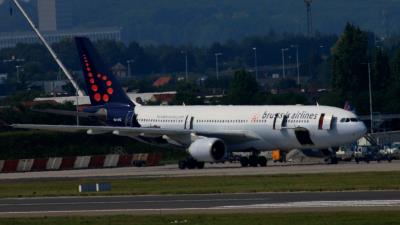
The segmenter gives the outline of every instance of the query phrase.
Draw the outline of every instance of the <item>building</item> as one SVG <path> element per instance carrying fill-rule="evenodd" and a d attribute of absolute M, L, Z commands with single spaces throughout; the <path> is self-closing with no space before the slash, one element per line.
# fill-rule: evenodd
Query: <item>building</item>
<path fill-rule="evenodd" d="M 128 97 L 133 101 L 140 103 L 140 104 L 148 102 L 156 102 L 162 104 L 168 104 L 172 101 L 175 96 L 177 92 L 173 91 L 169 92 L 165 92 L 145 93 L 127 93 Z M 63 103 L 72 102 L 75 106 L 77 101 L 80 106 L 90 105 L 90 100 L 88 96 L 78 96 L 80 97 L 73 96 L 70 96 L 66 97 L 55 97 L 37 98 L 33 101 L 39 104 L 40 103 L 50 103 L 48 102 L 56 103 L 65 104 Z"/>
<path fill-rule="evenodd" d="M 157 80 L 153 82 L 153 87 L 159 88 L 168 84 L 169 84 L 172 79 L 172 77 L 170 76 L 163 76 L 157 79 Z"/>
<path fill-rule="evenodd" d="M 35 86 L 38 87 L 42 88 L 46 94 L 53 95 L 62 95 L 66 94 L 66 92 L 63 87 L 69 83 L 69 81 L 67 80 L 55 80 L 53 81 L 36 81 L 31 83 L 30 86 L 33 87 Z"/>
<path fill-rule="evenodd" d="M 127 76 L 127 69 L 123 64 L 119 63 L 117 63 L 117 64 L 110 68 L 111 71 L 117 78 L 122 79 L 126 78 Z"/>
<path fill-rule="evenodd" d="M 70 0 L 37 0 L 38 25 L 39 29 L 42 31 L 53 31 L 69 29 L 73 28 L 73 12 L 74 8 L 73 8 L 75 4 L 72 4 Z"/>
<path fill-rule="evenodd" d="M 89 38 L 93 41 L 104 40 L 108 40 L 121 41 L 121 28 L 112 27 L 108 28 L 87 29 L 81 30 L 71 30 L 57 31 L 41 32 L 45 38 L 50 44 L 59 42 L 66 38 L 72 38 L 75 36 L 84 36 Z M 5 48 L 10 48 L 15 47 L 19 43 L 31 44 L 34 43 L 40 43 L 39 39 L 34 32 L 16 32 L 12 33 L 0 33 L 0 49 Z"/>
<path fill-rule="evenodd" d="M 76 36 L 84 36 L 89 37 L 92 41 L 105 40 L 121 41 L 121 28 L 117 27 L 106 27 L 83 29 L 84 28 L 76 29 L 73 28 L 73 19 L 72 14 L 74 5 L 69 2 L 71 0 L 37 0 L 37 12 L 38 14 L 37 21 L 34 21 L 45 38 L 50 44 L 62 41 L 62 39 L 69 38 Z M 0 49 L 14 47 L 19 43 L 31 44 L 32 43 L 40 43 L 39 39 L 33 31 L 29 31 L 25 32 L 0 33 Z M 30 18 L 36 19 L 34 16 Z"/>
<path fill-rule="evenodd" d="M 39 30 L 44 31 L 57 31 L 57 15 L 56 4 L 56 0 L 38 0 L 37 2 L 38 20 L 38 24 Z"/>

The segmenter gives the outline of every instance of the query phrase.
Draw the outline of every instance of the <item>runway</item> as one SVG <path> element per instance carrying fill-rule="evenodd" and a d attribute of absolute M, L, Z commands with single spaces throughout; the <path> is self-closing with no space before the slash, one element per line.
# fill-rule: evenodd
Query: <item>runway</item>
<path fill-rule="evenodd" d="M 302 211 L 307 210 L 314 211 L 324 209 L 332 210 L 339 209 L 367 210 L 372 208 L 382 210 L 386 209 L 395 210 L 400 210 L 400 192 L 396 191 L 368 191 L 364 192 L 319 192 L 279 193 L 226 194 L 201 195 L 147 196 L 127 196 L 105 197 L 72 197 L 38 198 L 0 199 L 0 217 L 7 217 L 30 216 L 95 215 L 122 214 L 161 214 L 202 213 L 262 212 Z"/>
<path fill-rule="evenodd" d="M 241 168 L 239 163 L 231 164 L 232 163 L 221 164 L 207 164 L 205 169 L 197 170 L 180 170 L 177 165 L 171 165 L 151 167 L 132 167 L 118 168 L 96 169 L 73 170 L 59 171 L 30 172 L 22 173 L 0 173 L 0 180 L 32 179 L 65 178 L 83 178 L 90 177 L 94 178 L 143 177 L 179 177 L 202 176 L 229 176 L 252 175 L 265 175 L 288 174 L 301 174 L 324 173 L 336 173 L 359 172 L 377 172 L 400 171 L 400 161 L 398 160 L 391 163 L 385 162 L 378 163 L 376 162 L 355 164 L 357 163 L 342 163 L 335 165 L 318 164 L 308 165 L 293 165 L 289 163 L 285 164 L 277 163 L 270 163 L 267 167 L 247 168 Z"/>

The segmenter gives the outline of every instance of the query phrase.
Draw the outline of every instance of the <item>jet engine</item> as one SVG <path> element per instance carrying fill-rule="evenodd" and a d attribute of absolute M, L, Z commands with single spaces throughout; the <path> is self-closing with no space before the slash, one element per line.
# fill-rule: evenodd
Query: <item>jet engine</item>
<path fill-rule="evenodd" d="M 193 142 L 190 146 L 188 150 L 188 151 L 192 157 L 196 160 L 200 162 L 214 162 L 222 160 L 225 155 L 226 151 L 226 147 L 224 142 L 222 140 L 215 138 L 200 138 Z"/>

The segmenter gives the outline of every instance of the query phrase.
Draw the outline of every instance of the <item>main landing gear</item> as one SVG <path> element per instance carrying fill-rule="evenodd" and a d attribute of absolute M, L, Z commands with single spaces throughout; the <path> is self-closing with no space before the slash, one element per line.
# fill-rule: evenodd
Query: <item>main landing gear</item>
<path fill-rule="evenodd" d="M 253 153 L 253 154 L 248 157 L 244 156 L 240 157 L 240 162 L 242 167 L 246 167 L 250 166 L 251 167 L 258 167 L 256 166 L 265 167 L 267 166 L 267 158 L 263 156 L 258 156 L 260 155 L 254 152 Z"/>
<path fill-rule="evenodd" d="M 180 160 L 178 164 L 179 168 L 180 169 L 184 170 L 185 169 L 203 169 L 205 165 L 205 162 L 200 162 L 192 158 L 188 158 L 185 160 Z"/>

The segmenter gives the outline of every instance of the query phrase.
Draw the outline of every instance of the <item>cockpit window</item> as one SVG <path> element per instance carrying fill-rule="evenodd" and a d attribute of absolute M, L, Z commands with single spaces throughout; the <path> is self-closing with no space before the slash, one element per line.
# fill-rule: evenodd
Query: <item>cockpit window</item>
<path fill-rule="evenodd" d="M 356 118 L 343 118 L 339 121 L 342 123 L 357 122 L 358 122 L 360 121 Z"/>

